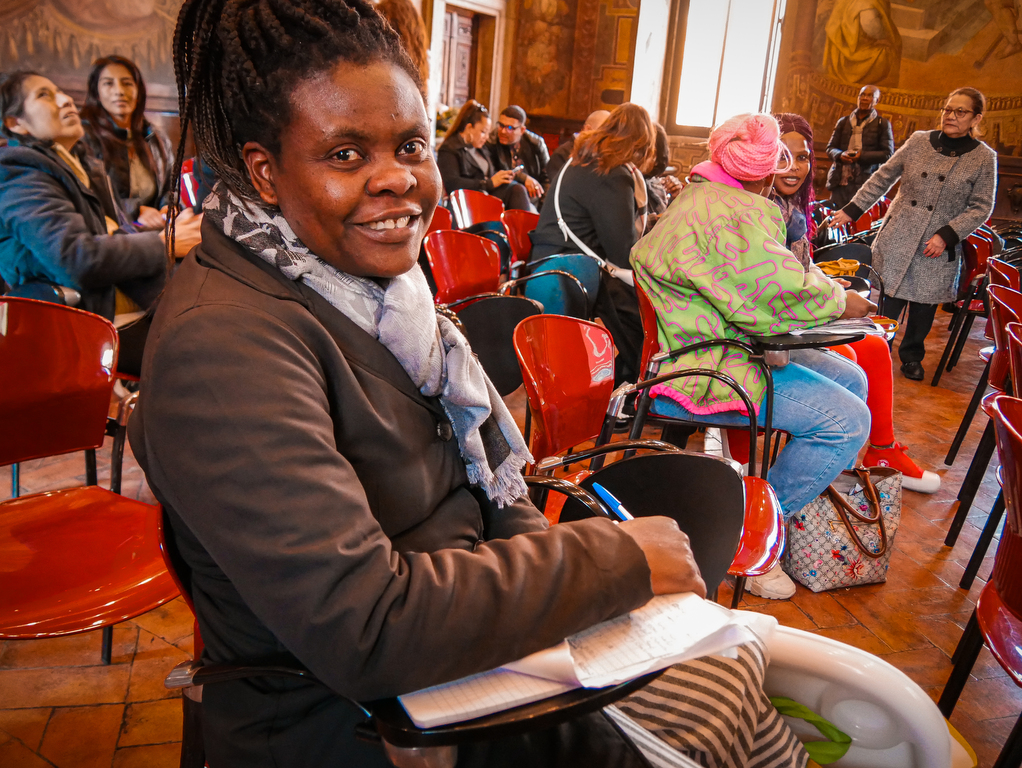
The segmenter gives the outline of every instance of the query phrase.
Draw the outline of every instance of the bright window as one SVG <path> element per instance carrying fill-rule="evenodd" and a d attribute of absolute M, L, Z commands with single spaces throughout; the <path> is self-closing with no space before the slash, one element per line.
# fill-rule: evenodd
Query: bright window
<path fill-rule="evenodd" d="M 733 115 L 766 110 L 770 104 L 785 0 L 688 0 L 680 65 L 675 81 L 679 84 L 672 100 L 673 128 L 694 128 L 702 133 Z"/>

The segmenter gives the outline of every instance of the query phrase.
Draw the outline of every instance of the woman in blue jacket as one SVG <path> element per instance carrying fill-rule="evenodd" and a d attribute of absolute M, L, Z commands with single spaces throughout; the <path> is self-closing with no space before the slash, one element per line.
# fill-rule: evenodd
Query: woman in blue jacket
<path fill-rule="evenodd" d="M 116 310 L 118 289 L 143 309 L 152 305 L 162 288 L 168 273 L 164 232 L 136 233 L 117 207 L 104 170 L 75 149 L 84 132 L 74 101 L 48 79 L 33 72 L 16 71 L 0 79 L 0 116 L 8 145 L 0 149 L 0 276 L 15 290 L 32 283 L 46 283 L 73 288 L 83 295 L 79 308 L 113 319 Z M 199 242 L 199 218 L 187 210 L 178 217 L 174 255 L 183 255 Z"/>

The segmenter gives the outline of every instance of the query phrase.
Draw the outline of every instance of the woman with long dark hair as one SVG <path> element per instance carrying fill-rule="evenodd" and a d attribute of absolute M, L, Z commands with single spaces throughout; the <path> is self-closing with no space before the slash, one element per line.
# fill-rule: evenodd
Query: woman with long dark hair
<path fill-rule="evenodd" d="M 470 98 L 461 108 L 437 151 L 437 163 L 446 193 L 450 193 L 457 189 L 471 189 L 485 192 L 501 199 L 506 209 L 535 211 L 525 186 L 515 180 L 515 171 L 510 169 L 502 170 L 497 168 L 485 145 L 493 122 L 485 106 Z"/>
<path fill-rule="evenodd" d="M 86 143 L 91 153 L 105 164 L 112 186 L 129 219 L 138 222 L 144 229 L 162 229 L 164 224 L 163 210 L 168 202 L 170 166 L 173 153 L 169 140 L 145 118 L 146 100 L 146 86 L 141 72 L 135 63 L 124 57 L 115 55 L 96 59 L 88 77 L 86 101 L 81 113 Z"/>
<path fill-rule="evenodd" d="M 572 235 L 606 262 L 613 273 L 603 272 L 594 311 L 611 333 L 619 353 L 616 362 L 616 381 L 636 381 L 643 336 L 640 316 L 632 282 L 629 252 L 645 229 L 646 189 L 643 173 L 653 167 L 656 156 L 656 136 L 653 124 L 646 110 L 639 105 L 627 103 L 617 107 L 597 129 L 579 134 L 569 162 L 551 183 L 536 230 L 530 235 L 533 245 L 532 258 L 537 259 L 559 253 L 577 253 L 581 250 Z M 558 218 L 571 233 L 567 235 Z"/>
<path fill-rule="evenodd" d="M 937 305 L 957 299 L 962 253 L 961 242 L 987 220 L 993 210 L 997 179 L 997 153 L 980 140 L 982 119 L 987 103 L 982 93 L 974 88 L 958 88 L 949 95 L 941 111 L 939 130 L 915 132 L 896 153 L 869 178 L 850 203 L 829 220 L 832 227 L 854 222 L 900 180 L 900 187 L 872 246 L 874 267 L 881 273 L 885 287 L 884 311 L 896 318 L 908 307 L 908 318 L 898 351 L 904 377 L 918 382 L 924 378 L 925 341 L 934 321 Z"/>
<path fill-rule="evenodd" d="M 832 349 L 857 363 L 866 374 L 868 382 L 867 404 L 871 414 L 869 446 L 863 459 L 864 466 L 893 466 L 903 473 L 903 488 L 932 494 L 940 488 L 940 475 L 922 469 L 906 454 L 906 446 L 895 440 L 893 420 L 893 376 L 890 349 L 883 338 L 869 335 L 861 341 Z M 813 182 L 815 167 L 812 128 L 804 117 L 793 112 L 775 115 L 780 125 L 781 139 L 791 154 L 792 161 L 788 169 L 775 177 L 773 199 L 781 208 L 785 220 L 787 235 L 786 245 L 806 270 L 817 269 L 812 262 L 812 241 L 816 227 L 808 209 L 814 198 Z"/>

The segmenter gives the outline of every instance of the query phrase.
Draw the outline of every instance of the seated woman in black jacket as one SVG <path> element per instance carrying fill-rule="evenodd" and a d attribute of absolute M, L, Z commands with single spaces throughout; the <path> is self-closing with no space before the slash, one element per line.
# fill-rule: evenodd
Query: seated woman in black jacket
<path fill-rule="evenodd" d="M 146 87 L 141 72 L 135 63 L 121 56 L 110 56 L 95 60 L 88 78 L 86 101 L 81 113 L 85 133 L 84 142 L 92 154 L 104 163 L 115 191 L 128 218 L 148 230 L 161 230 L 165 224 L 162 210 L 170 200 L 168 185 L 173 154 L 170 140 L 145 119 Z"/>
<path fill-rule="evenodd" d="M 631 248 L 642 234 L 645 223 L 646 187 L 642 173 L 651 168 L 655 160 L 655 130 L 647 112 L 642 106 L 626 103 L 616 108 L 598 129 L 578 134 L 569 164 L 551 182 L 536 230 L 530 234 L 533 243 L 532 258 L 537 259 L 560 253 L 577 253 L 585 251 L 560 226 L 559 217 L 574 236 L 599 257 L 606 261 L 614 275 L 603 273 L 594 311 L 611 333 L 619 353 L 616 362 L 616 382 L 636 381 L 643 334 L 629 260 Z M 561 217 L 557 213 L 555 201 L 559 201 Z"/>
<path fill-rule="evenodd" d="M 164 232 L 134 233 L 115 204 L 103 168 L 76 148 L 84 132 L 73 100 L 47 78 L 32 72 L 16 71 L 0 79 L 0 115 L 8 145 L 0 149 L 0 276 L 15 290 L 34 281 L 70 287 L 83 294 L 79 308 L 114 319 L 118 289 L 144 309 L 151 305 L 163 287 L 168 266 Z M 199 242 L 200 218 L 187 211 L 178 216 L 175 255 L 184 255 Z"/>
<path fill-rule="evenodd" d="M 471 189 L 485 192 L 501 199 L 506 209 L 535 211 L 525 186 L 514 180 L 516 173 L 513 169 L 498 170 L 485 146 L 491 127 L 491 120 L 487 110 L 482 104 L 470 99 L 462 107 L 437 152 L 437 163 L 447 194 L 457 189 Z"/>

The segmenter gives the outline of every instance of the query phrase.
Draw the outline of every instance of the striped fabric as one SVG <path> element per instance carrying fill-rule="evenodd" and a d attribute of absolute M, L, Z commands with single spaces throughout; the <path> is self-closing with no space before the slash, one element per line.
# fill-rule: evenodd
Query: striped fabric
<path fill-rule="evenodd" d="M 738 647 L 738 658 L 733 660 L 718 656 L 705 657 L 669 668 L 660 678 L 619 702 L 609 714 L 631 735 L 617 715 L 624 715 L 660 740 L 661 745 L 651 745 L 636 738 L 636 743 L 655 767 L 691 766 L 692 762 L 672 761 L 665 744 L 704 768 L 805 768 L 810 758 L 799 741 L 763 692 L 763 683 L 767 659 L 765 646 L 758 641 Z"/>

